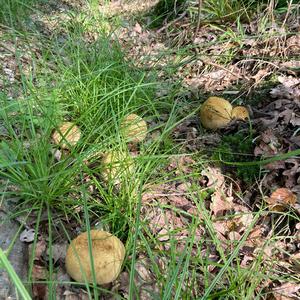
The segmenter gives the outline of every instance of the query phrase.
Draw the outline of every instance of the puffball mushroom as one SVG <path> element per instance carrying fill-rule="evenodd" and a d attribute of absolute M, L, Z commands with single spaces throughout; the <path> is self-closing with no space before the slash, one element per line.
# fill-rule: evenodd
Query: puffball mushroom
<path fill-rule="evenodd" d="M 122 177 L 129 177 L 133 174 L 134 164 L 133 160 L 130 155 L 123 151 L 109 151 L 111 152 L 104 153 L 102 157 L 102 163 L 103 167 L 102 176 L 105 182 L 112 182 L 115 184 L 119 184 L 121 181 Z"/>
<path fill-rule="evenodd" d="M 142 141 L 146 138 L 147 132 L 147 123 L 139 116 L 135 114 L 129 114 L 129 115 L 125 117 L 120 126 L 121 133 L 123 137 L 127 139 L 131 142 L 137 143 Z"/>
<path fill-rule="evenodd" d="M 72 146 L 76 145 L 79 140 L 81 136 L 81 132 L 78 126 L 71 122 L 64 122 L 59 126 L 59 130 L 55 130 L 52 135 L 52 138 L 55 144 L 59 145 L 60 147 L 64 149 L 69 149 L 71 145 Z"/>
<path fill-rule="evenodd" d="M 224 98 L 216 97 L 209 97 L 202 105 L 200 111 L 200 120 L 202 124 L 205 128 L 215 130 L 219 128 L 225 127 L 231 120 L 232 108 L 232 106 L 229 101 L 225 100 Z"/>
<path fill-rule="evenodd" d="M 125 248 L 122 242 L 115 236 L 106 231 L 96 230 L 90 230 L 92 256 L 94 265 L 95 277 L 97 284 L 106 284 L 112 282 L 119 276 L 125 255 Z M 93 275 L 88 242 L 88 232 L 84 232 L 72 240 L 67 250 L 65 264 L 66 262 L 66 268 L 68 275 L 78 282 L 85 282 L 85 278 L 89 283 L 93 283 Z"/>
<path fill-rule="evenodd" d="M 246 107 L 242 106 L 237 106 L 232 109 L 232 113 L 231 117 L 234 119 L 246 121 L 248 119 L 250 119 L 249 113 Z"/>

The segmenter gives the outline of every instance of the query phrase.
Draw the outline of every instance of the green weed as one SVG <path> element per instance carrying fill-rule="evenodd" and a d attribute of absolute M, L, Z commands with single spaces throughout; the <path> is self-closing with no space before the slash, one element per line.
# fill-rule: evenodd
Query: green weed
<path fill-rule="evenodd" d="M 226 162 L 253 162 L 253 154 L 254 146 L 251 135 L 246 135 L 243 133 L 237 133 L 235 134 L 223 136 L 221 145 L 217 148 L 211 158 L 215 160 L 220 160 Z M 240 165 L 235 167 L 235 171 L 238 178 L 240 178 L 247 183 L 251 183 L 255 181 L 258 177 L 260 173 L 260 169 L 259 165 L 249 166 L 244 166 Z"/>

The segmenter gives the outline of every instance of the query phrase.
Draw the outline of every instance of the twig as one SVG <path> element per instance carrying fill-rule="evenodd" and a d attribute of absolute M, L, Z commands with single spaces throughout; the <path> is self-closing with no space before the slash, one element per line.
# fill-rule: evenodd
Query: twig
<path fill-rule="evenodd" d="M 277 65 L 269 61 L 264 60 L 260 59 L 249 58 L 247 59 L 243 59 L 236 63 L 235 65 L 237 65 L 244 62 L 252 62 L 250 61 L 256 62 L 265 63 L 270 65 L 278 69 L 279 69 L 281 68 Z"/>
<path fill-rule="evenodd" d="M 182 13 L 179 17 L 168 23 L 164 26 L 158 30 L 157 29 L 157 33 L 159 33 L 163 31 L 169 27 L 173 24 L 180 20 L 186 16 L 187 12 L 186 11 Z"/>
<path fill-rule="evenodd" d="M 285 28 L 284 27 L 287 21 L 289 15 L 290 15 L 292 3 L 294 1 L 290 0 L 288 3 L 287 11 L 283 22 L 281 26 L 281 28 Z"/>

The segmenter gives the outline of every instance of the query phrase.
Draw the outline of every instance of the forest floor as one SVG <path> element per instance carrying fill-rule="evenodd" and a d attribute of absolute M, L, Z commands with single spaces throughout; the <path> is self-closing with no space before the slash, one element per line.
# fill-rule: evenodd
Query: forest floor
<path fill-rule="evenodd" d="M 200 10 L 195 3 L 171 16 L 160 19 L 155 7 L 158 1 L 108 1 L 87 5 L 84 1 L 55 0 L 46 2 L 32 1 L 22 9 L 9 5 L 0 12 L 0 102 L 0 164 L 1 200 L 0 247 L 5 250 L 18 276 L 0 271 L 0 299 L 16 294 L 17 276 L 23 281 L 33 299 L 273 299 L 278 300 L 299 299 L 300 293 L 300 44 L 299 5 L 290 5 L 281 11 L 265 5 L 259 10 L 231 13 L 204 6 Z M 67 274 L 65 266 L 66 251 L 70 241 L 81 233 L 92 229 L 106 230 L 119 238 L 125 245 L 126 253 L 120 276 L 111 283 L 104 285 L 77 283 Z M 232 118 L 227 125 L 213 131 L 204 128 L 200 116 L 201 104 L 210 96 L 226 98 L 233 106 L 244 106 L 250 114 L 248 119 Z M 148 132 L 144 141 L 136 143 L 125 141 L 120 131 L 122 117 L 134 113 L 140 115 L 147 122 Z M 133 170 L 119 168 L 118 180 L 105 181 L 105 167 L 100 154 L 112 152 L 126 153 L 134 163 Z M 70 147 L 55 145 L 52 132 L 66 121 L 75 123 L 82 132 L 79 143 Z M 12 276 L 12 288 L 7 287 L 8 276 Z"/>

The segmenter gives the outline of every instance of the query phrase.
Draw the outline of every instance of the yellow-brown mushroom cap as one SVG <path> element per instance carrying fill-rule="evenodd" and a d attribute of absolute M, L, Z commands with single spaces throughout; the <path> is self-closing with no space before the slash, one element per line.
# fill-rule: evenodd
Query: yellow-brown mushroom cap
<path fill-rule="evenodd" d="M 125 255 L 125 248 L 122 242 L 115 236 L 106 231 L 96 230 L 91 230 L 90 233 L 92 244 L 91 248 L 92 252 L 95 273 L 95 277 L 97 284 L 106 284 L 115 280 L 120 273 Z M 78 282 L 85 282 L 85 277 L 88 283 L 93 283 L 93 276 L 89 252 L 88 241 L 88 233 L 84 232 L 74 239 L 68 247 L 66 255 L 66 268 L 67 272 L 72 278 Z"/>
<path fill-rule="evenodd" d="M 130 176 L 132 176 L 134 169 L 134 163 L 132 158 L 127 152 L 123 151 L 119 151 L 113 150 L 115 151 L 110 151 L 103 154 L 101 162 L 102 162 L 103 168 L 101 175 L 102 173 L 102 178 L 107 182 L 111 182 L 114 184 L 119 184 L 122 180 L 122 178 L 130 178 Z"/>
<path fill-rule="evenodd" d="M 122 122 L 121 123 L 120 127 L 121 133 L 125 139 L 131 142 L 137 143 L 142 141 L 146 138 L 147 132 L 147 123 L 139 116 L 135 114 L 131 114 L 127 116 L 126 116 Z"/>
<path fill-rule="evenodd" d="M 232 106 L 229 101 L 219 97 L 209 97 L 202 105 L 200 111 L 200 120 L 202 124 L 205 128 L 214 130 L 220 128 L 225 127 L 231 120 Z"/>
<path fill-rule="evenodd" d="M 246 107 L 242 106 L 237 106 L 232 109 L 232 119 L 242 120 L 246 121 L 244 120 L 250 119 L 249 113 Z"/>
<path fill-rule="evenodd" d="M 58 130 L 55 130 L 52 135 L 52 138 L 55 144 L 59 145 L 62 149 L 69 149 L 71 145 L 72 146 L 76 145 L 78 141 L 79 141 L 81 136 L 81 132 L 78 126 L 71 122 L 64 122 L 59 126 Z"/>

